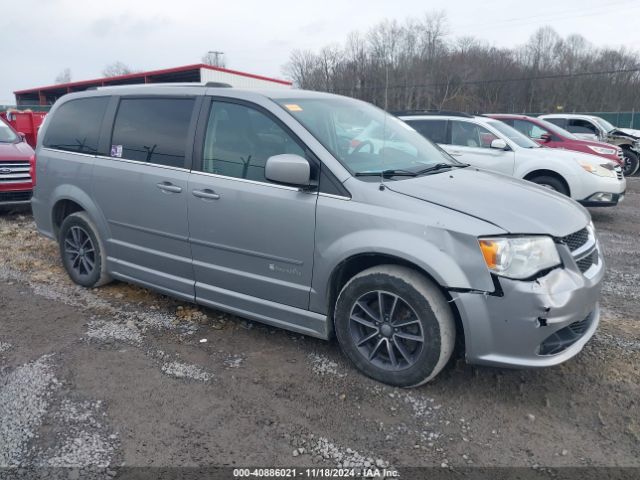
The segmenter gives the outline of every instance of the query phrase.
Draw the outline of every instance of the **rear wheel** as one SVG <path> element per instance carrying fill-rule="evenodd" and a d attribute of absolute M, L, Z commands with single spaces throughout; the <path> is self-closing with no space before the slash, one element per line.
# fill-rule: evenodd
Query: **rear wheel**
<path fill-rule="evenodd" d="M 434 378 L 442 369 L 449 359 L 454 348 L 455 334 L 455 324 L 452 312 L 439 288 L 421 274 L 407 267 L 385 265 L 368 269 L 353 277 L 343 288 L 336 303 L 335 316 L 336 335 L 343 351 L 360 371 L 370 377 L 387 384 L 403 387 L 417 386 Z"/>
<path fill-rule="evenodd" d="M 627 177 L 634 175 L 639 169 L 640 165 L 640 160 L 637 154 L 633 152 L 628 149 L 623 149 L 623 155 L 624 159 L 623 170 L 624 175 Z"/>
<path fill-rule="evenodd" d="M 87 287 L 96 287 L 109 283 L 111 279 L 106 270 L 106 255 L 94 225 L 85 212 L 76 212 L 66 217 L 61 226 L 59 236 L 59 244 L 62 262 L 69 276 L 75 283 Z"/>
<path fill-rule="evenodd" d="M 567 187 L 562 181 L 555 177 L 547 175 L 541 175 L 528 179 L 532 182 L 549 189 L 553 190 L 566 196 L 569 196 L 569 192 Z"/>

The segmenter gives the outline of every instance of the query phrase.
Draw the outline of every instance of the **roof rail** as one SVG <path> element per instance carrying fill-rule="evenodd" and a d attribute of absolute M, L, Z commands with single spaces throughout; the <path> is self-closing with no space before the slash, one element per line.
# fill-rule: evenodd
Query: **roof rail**
<path fill-rule="evenodd" d="M 424 110 L 411 110 L 397 111 L 389 112 L 396 116 L 411 116 L 430 115 L 439 116 L 437 115 L 446 116 L 456 116 L 469 118 L 473 118 L 473 115 L 463 112 L 455 111 L 439 110 L 428 109 Z"/>
<path fill-rule="evenodd" d="M 124 84 L 96 86 L 89 87 L 87 90 L 118 88 L 136 87 L 139 88 L 168 87 L 200 87 L 207 88 L 205 87 L 224 88 L 232 88 L 231 84 L 220 82 L 208 82 L 204 83 L 196 82 L 164 82 L 160 83 L 150 83 L 142 84 L 140 83 Z"/>

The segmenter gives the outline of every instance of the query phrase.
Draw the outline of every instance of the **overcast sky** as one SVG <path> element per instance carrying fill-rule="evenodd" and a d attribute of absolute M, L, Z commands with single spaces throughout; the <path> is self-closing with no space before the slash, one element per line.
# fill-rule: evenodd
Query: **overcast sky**
<path fill-rule="evenodd" d="M 472 35 L 499 46 L 514 46 L 524 43 L 535 29 L 544 25 L 551 25 L 562 35 L 579 32 L 595 45 L 623 45 L 640 50 L 640 0 L 538 0 L 530 2 L 519 0 L 455 0 L 447 2 L 432 2 L 421 0 L 235 0 L 102 0 L 5 0 L 0 11 L 0 52 L 2 64 L 0 71 L 0 104 L 14 102 L 13 90 L 53 84 L 56 76 L 66 67 L 71 69 L 72 81 L 99 77 L 105 65 L 119 60 L 138 70 L 149 70 L 198 63 L 207 50 L 221 50 L 226 52 L 227 67 L 280 78 L 291 49 L 300 48 L 316 49 L 330 43 L 342 43 L 350 31 L 365 31 L 371 26 L 387 18 L 403 19 L 422 16 L 427 11 L 442 9 L 447 13 L 450 36 Z"/>

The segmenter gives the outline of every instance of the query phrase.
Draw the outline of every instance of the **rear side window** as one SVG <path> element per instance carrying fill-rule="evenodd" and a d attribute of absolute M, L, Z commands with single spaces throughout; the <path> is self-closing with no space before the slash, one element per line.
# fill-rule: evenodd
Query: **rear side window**
<path fill-rule="evenodd" d="M 560 127 L 566 128 L 566 120 L 563 118 L 545 118 L 544 120 L 553 124 Z"/>
<path fill-rule="evenodd" d="M 62 104 L 55 112 L 47 122 L 48 126 L 43 144 L 46 147 L 72 152 L 92 154 L 104 153 L 98 151 L 98 142 L 103 119 L 110 97 L 92 97 L 73 100 Z"/>
<path fill-rule="evenodd" d="M 172 167 L 185 167 L 185 156 L 188 132 L 195 102 L 194 98 L 122 98 L 115 119 L 111 144 L 110 156 L 114 157 Z"/>
<path fill-rule="evenodd" d="M 422 135 L 435 143 L 447 144 L 446 131 L 446 120 L 408 120 L 407 123 Z"/>

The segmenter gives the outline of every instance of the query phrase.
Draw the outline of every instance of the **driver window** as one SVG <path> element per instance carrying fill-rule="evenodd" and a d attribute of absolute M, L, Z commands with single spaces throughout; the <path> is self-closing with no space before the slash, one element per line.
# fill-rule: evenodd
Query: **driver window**
<path fill-rule="evenodd" d="M 568 123 L 567 129 L 572 133 L 589 133 L 597 135 L 599 132 L 597 127 L 590 122 L 585 120 L 575 119 L 570 119 Z"/>
<path fill-rule="evenodd" d="M 547 134 L 547 135 L 551 134 L 547 130 L 533 123 L 527 121 L 517 120 L 515 122 L 515 128 L 522 133 L 530 138 L 535 139 L 541 139 L 543 135 Z"/>
<path fill-rule="evenodd" d="M 451 120 L 451 131 L 452 139 L 451 144 L 454 145 L 475 148 L 490 148 L 492 141 L 498 138 L 498 137 L 481 126 L 468 122 L 456 120 Z"/>
<path fill-rule="evenodd" d="M 275 155 L 289 153 L 305 157 L 305 152 L 293 138 L 278 124 L 270 117 L 258 110 L 240 104 L 213 102 L 208 122 L 203 154 L 203 172 L 264 182 L 269 182 L 265 176 L 265 166 L 268 158 Z"/>

